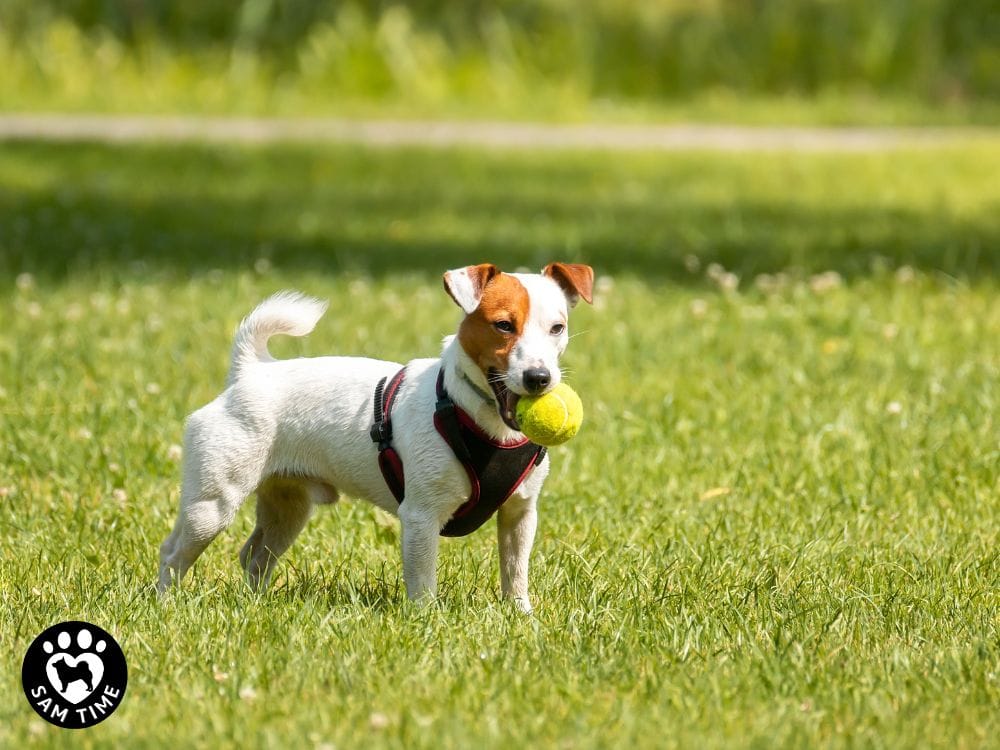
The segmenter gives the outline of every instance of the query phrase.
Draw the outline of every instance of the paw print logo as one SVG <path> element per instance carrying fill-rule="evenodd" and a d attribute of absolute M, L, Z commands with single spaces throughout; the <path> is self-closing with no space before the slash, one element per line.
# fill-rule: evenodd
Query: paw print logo
<path fill-rule="evenodd" d="M 74 643 L 69 631 L 60 631 L 55 640 L 60 650 L 56 652 L 52 643 L 47 640 L 43 641 L 42 647 L 45 654 L 52 654 L 46 665 L 46 674 L 50 683 L 63 698 L 73 704 L 78 704 L 94 692 L 104 675 L 104 664 L 99 654 L 106 650 L 107 642 L 102 639 L 95 643 L 90 630 L 82 627 L 77 633 L 75 641 L 80 653 L 75 658 L 65 651 Z"/>
<path fill-rule="evenodd" d="M 28 649 L 22 668 L 22 683 L 29 702 L 37 713 L 51 723 L 70 728 L 86 728 L 102 721 L 115 710 L 123 698 L 127 681 L 127 667 L 123 653 L 114 638 L 101 628 L 86 622 L 72 621 L 52 626 L 37 637 Z"/>

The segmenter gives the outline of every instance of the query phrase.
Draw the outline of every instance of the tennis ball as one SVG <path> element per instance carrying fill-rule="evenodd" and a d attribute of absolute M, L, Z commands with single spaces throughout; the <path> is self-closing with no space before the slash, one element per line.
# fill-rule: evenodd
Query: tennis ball
<path fill-rule="evenodd" d="M 533 442 L 546 446 L 554 446 L 567 441 L 576 435 L 581 425 L 583 417 L 583 407 L 580 399 L 573 389 L 564 383 L 560 383 L 547 393 L 538 397 L 521 397 L 517 403 L 516 416 L 522 432 Z"/>

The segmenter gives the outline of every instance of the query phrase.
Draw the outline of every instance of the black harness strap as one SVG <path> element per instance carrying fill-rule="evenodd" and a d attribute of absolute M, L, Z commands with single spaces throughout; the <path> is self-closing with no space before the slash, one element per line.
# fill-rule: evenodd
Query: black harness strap
<path fill-rule="evenodd" d="M 433 419 L 435 427 L 465 469 L 470 482 L 470 496 L 456 511 L 440 532 L 445 536 L 463 536 L 473 532 L 489 520 L 545 456 L 546 449 L 525 439 L 511 443 L 499 443 L 484 433 L 474 420 L 453 402 L 443 386 L 443 371 L 439 371 L 436 385 L 437 402 Z M 387 383 L 384 377 L 376 387 L 374 402 L 374 423 L 371 429 L 372 440 L 378 444 L 380 469 L 397 502 L 403 503 L 405 490 L 402 460 L 392 446 L 391 414 L 393 402 L 404 377 L 405 367 Z"/>
<path fill-rule="evenodd" d="M 386 388 L 387 378 L 382 378 L 376 387 L 374 398 L 374 422 L 370 432 L 371 439 L 378 445 L 378 461 L 381 472 L 390 490 L 398 502 L 402 502 L 404 495 L 404 478 L 402 461 L 392 444 L 391 409 L 399 389 L 405 377 L 405 366 L 389 382 Z"/>

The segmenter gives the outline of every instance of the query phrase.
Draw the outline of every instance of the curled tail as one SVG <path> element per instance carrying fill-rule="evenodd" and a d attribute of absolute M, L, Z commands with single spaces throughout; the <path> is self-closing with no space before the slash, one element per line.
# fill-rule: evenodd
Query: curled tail
<path fill-rule="evenodd" d="M 326 302 L 291 291 L 284 291 L 271 296 L 256 307 L 240 324 L 235 334 L 230 368 L 227 383 L 232 383 L 238 378 L 242 368 L 249 363 L 274 360 L 267 348 L 267 342 L 270 337 L 277 334 L 303 336 L 311 332 L 328 307 Z"/>

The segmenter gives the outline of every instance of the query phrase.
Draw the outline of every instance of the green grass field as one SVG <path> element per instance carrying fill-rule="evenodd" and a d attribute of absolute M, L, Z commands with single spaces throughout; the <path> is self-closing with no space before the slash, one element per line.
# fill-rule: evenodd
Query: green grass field
<path fill-rule="evenodd" d="M 353 147 L 221 148 L 3 144 L 0 162 L 0 747 L 107 747 L 771 747 L 976 748 L 1000 745 L 1000 428 L 1000 142 L 975 146 L 866 155 L 656 155 L 369 151 Z M 179 593 L 159 602 L 152 591 L 158 546 L 176 515 L 182 418 L 222 389 L 233 326 L 261 297 L 288 286 L 330 299 L 330 310 L 310 338 L 274 342 L 278 356 L 347 353 L 401 359 L 434 354 L 459 317 L 438 276 L 446 268 L 484 260 L 537 268 L 550 259 L 590 261 L 599 271 L 597 305 L 576 310 L 566 365 L 588 411 L 581 436 L 555 451 L 533 561 L 534 618 L 525 618 L 499 600 L 492 523 L 470 538 L 442 543 L 440 605 L 413 609 L 402 594 L 396 521 L 359 502 L 322 509 L 280 566 L 272 592 L 255 597 L 242 582 L 235 554 L 253 526 L 252 502 L 203 557 Z M 130 687 L 121 710 L 97 728 L 70 735 L 35 718 L 18 685 L 22 654 L 37 632 L 65 619 L 87 619 L 115 633 L 130 663 Z"/>

